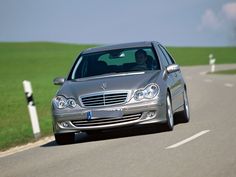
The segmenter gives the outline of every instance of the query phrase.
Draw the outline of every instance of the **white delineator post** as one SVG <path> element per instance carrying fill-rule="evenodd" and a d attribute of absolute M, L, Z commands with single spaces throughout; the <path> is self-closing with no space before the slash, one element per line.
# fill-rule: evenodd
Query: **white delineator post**
<path fill-rule="evenodd" d="M 26 97 L 28 108 L 29 113 L 31 121 L 33 132 L 35 139 L 36 139 L 40 138 L 41 134 L 40 133 L 40 129 L 39 125 L 37 112 L 35 104 L 33 98 L 33 93 L 31 83 L 30 81 L 24 80 L 23 83 L 24 90 Z"/>
<path fill-rule="evenodd" d="M 209 64 L 211 67 L 211 71 L 212 73 L 215 72 L 215 64 L 216 60 L 217 59 L 213 58 L 213 54 L 210 54 L 209 57 Z"/>

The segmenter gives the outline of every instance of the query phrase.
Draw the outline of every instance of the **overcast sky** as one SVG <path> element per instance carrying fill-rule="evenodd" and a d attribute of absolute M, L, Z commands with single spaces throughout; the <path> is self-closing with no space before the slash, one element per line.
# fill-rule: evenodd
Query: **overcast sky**
<path fill-rule="evenodd" d="M 236 0 L 0 0 L 0 41 L 46 41 L 76 43 L 109 44 L 126 42 L 150 40 L 156 40 L 166 45 L 173 46 L 215 46 L 236 45 Z"/>

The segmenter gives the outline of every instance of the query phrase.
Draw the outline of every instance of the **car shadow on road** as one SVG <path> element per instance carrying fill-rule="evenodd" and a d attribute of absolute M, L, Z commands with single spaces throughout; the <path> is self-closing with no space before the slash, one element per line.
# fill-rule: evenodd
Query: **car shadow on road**
<path fill-rule="evenodd" d="M 97 141 L 102 141 L 112 139 L 124 138 L 126 137 L 139 136 L 157 133 L 160 133 L 168 131 L 165 127 L 165 126 L 161 124 L 159 125 L 145 125 L 138 127 L 123 127 L 125 128 L 107 130 L 99 132 L 90 132 L 89 134 L 87 133 L 80 133 L 76 134 L 75 140 L 75 144 L 80 143 L 85 143 Z M 51 141 L 41 146 L 42 147 L 49 147 L 58 146 L 56 142 L 55 141 Z"/>
<path fill-rule="evenodd" d="M 116 139 L 130 137 L 148 135 L 158 133 L 166 132 L 168 130 L 162 125 L 143 125 L 145 126 L 137 127 L 130 127 L 119 129 L 107 130 L 97 134 L 98 133 L 89 133 L 87 138 L 82 141 L 82 142 L 99 141 L 112 139 Z M 79 136 L 77 140 L 76 138 L 76 142 L 80 142 L 81 143 Z"/>
<path fill-rule="evenodd" d="M 158 125 L 145 125 L 133 127 L 124 127 L 119 129 L 115 129 L 107 130 L 99 132 L 81 133 L 76 134 L 75 140 L 75 144 L 80 143 L 85 143 L 99 141 L 103 141 L 112 139 L 116 139 L 128 137 L 139 136 L 154 134 L 159 133 L 163 133 L 168 131 L 168 130 L 165 125 L 161 124 L 156 124 Z M 40 147 L 49 147 L 58 146 L 56 142 L 55 141 L 51 141 L 51 142 L 45 144 Z M 175 120 L 175 125 L 179 124 L 182 122 L 177 120 L 176 122 Z"/>

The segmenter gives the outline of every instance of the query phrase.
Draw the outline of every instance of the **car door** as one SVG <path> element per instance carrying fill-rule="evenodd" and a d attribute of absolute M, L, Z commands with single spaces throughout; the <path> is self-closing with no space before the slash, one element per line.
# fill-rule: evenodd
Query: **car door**
<path fill-rule="evenodd" d="M 182 75 L 180 70 L 173 73 L 172 74 L 174 84 L 173 87 L 172 98 L 173 110 L 175 110 L 182 106 L 183 104 L 183 97 L 184 85 Z M 173 58 L 171 56 L 163 46 L 159 45 L 169 64 L 169 65 L 174 64 L 175 64 L 175 62 Z"/>

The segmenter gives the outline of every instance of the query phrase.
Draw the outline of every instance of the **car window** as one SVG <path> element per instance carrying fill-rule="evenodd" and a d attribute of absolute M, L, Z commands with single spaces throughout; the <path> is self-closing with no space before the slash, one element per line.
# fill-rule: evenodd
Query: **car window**
<path fill-rule="evenodd" d="M 70 75 L 71 79 L 75 79 L 93 76 L 104 74 L 114 73 L 127 72 L 137 71 L 156 70 L 160 70 L 160 65 L 157 58 L 153 51 L 153 47 L 148 47 L 142 48 L 138 47 L 140 48 L 133 48 L 114 50 L 100 52 L 81 55 L 77 62 L 74 67 L 73 67 Z M 138 57 L 140 57 L 140 53 L 141 51 L 141 59 Z M 144 58 L 142 59 L 143 55 L 142 54 L 144 54 Z M 139 51 L 139 55 L 137 54 Z"/>
<path fill-rule="evenodd" d="M 169 64 L 174 64 L 175 63 L 171 56 L 170 55 L 163 46 L 159 45 L 161 50 L 162 50 L 163 53 L 166 57 Z"/>
<path fill-rule="evenodd" d="M 99 56 L 98 61 L 102 61 L 106 63 L 108 65 L 113 65 L 120 66 L 124 64 L 130 63 L 134 63 L 135 61 L 134 52 L 136 51 L 130 50 L 126 51 L 122 51 L 119 55 L 120 55 L 119 59 L 111 58 L 111 54 L 107 53 L 103 54 L 104 55 Z"/>
<path fill-rule="evenodd" d="M 104 53 L 106 54 L 100 56 L 98 59 L 98 61 L 102 61 L 106 63 L 108 65 L 116 65 L 120 66 L 124 64 L 130 63 L 134 63 L 136 62 L 135 59 L 135 52 L 138 50 L 136 49 L 128 49 L 130 50 L 126 50 L 120 51 L 120 55 L 119 59 L 111 59 L 111 54 L 107 53 Z M 151 48 L 146 48 L 148 49 L 141 49 L 144 50 L 147 54 L 147 55 L 153 59 L 155 58 Z M 118 51 L 119 53 L 119 50 Z"/>
<path fill-rule="evenodd" d="M 161 61 L 165 68 L 166 67 L 169 65 L 169 64 L 166 57 L 158 45 L 157 48 L 156 46 L 159 56 L 160 54 Z"/>

